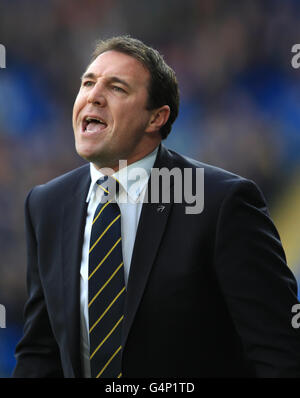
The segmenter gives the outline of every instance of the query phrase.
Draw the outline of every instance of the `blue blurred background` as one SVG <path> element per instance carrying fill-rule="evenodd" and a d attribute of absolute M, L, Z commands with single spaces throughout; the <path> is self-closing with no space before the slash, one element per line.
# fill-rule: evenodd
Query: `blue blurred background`
<path fill-rule="evenodd" d="M 300 42 L 300 2 L 296 0 L 244 0 L 239 2 L 231 0 L 83 0 L 26 0 L 0 0 L 0 43 L 5 45 L 7 53 L 6 69 L 0 69 L 0 229 L 0 303 L 6 306 L 6 328 L 0 329 L 0 377 L 9 377 L 15 363 L 14 348 L 22 333 L 22 316 L 26 293 L 26 254 L 24 228 L 23 205 L 27 193 L 34 185 L 42 183 L 83 163 L 75 152 L 71 120 L 72 107 L 79 85 L 79 78 L 87 63 L 96 40 L 119 34 L 130 34 L 159 49 L 177 74 L 181 91 L 181 103 L 180 114 L 166 145 L 187 155 L 227 169 L 256 181 L 264 193 L 285 249 L 289 265 L 300 282 L 300 241 L 299 237 L 300 215 L 300 71 L 291 67 L 292 45 Z"/>

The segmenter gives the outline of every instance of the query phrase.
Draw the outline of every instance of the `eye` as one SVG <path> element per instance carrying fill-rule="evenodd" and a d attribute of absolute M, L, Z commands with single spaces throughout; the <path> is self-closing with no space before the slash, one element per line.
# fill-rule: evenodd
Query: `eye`
<path fill-rule="evenodd" d="M 126 91 L 122 88 L 118 86 L 112 86 L 112 89 L 117 92 L 121 92 L 125 93 Z"/>
<path fill-rule="evenodd" d="M 87 80 L 83 82 L 82 85 L 82 86 L 87 87 L 89 87 L 93 85 L 94 84 L 93 81 L 92 81 Z"/>

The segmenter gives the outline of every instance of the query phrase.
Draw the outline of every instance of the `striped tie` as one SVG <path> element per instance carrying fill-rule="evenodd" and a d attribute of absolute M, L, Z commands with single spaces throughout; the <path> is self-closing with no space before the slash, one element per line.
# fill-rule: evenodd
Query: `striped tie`
<path fill-rule="evenodd" d="M 89 276 L 88 281 L 89 301 L 88 305 L 89 311 L 90 362 L 91 368 L 91 377 L 100 377 L 104 378 L 113 377 L 121 377 L 121 355 L 122 351 L 121 340 L 121 334 L 124 315 L 125 286 L 121 236 L 121 216 L 119 206 L 114 201 L 107 187 L 109 181 L 107 176 L 97 181 L 98 187 L 104 190 L 104 198 L 98 206 L 95 212 L 92 226 L 89 255 Z"/>

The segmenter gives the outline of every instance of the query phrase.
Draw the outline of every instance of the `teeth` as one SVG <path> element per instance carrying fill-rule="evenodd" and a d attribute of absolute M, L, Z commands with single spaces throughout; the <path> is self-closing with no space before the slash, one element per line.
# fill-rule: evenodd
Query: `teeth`
<path fill-rule="evenodd" d="M 100 118 L 89 117 L 85 117 L 87 118 L 85 119 L 88 123 L 94 121 L 96 121 L 100 123 L 105 124 Z"/>

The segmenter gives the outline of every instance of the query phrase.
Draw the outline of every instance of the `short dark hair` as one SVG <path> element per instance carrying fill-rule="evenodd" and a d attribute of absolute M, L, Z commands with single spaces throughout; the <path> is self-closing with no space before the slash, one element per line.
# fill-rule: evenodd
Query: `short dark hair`
<path fill-rule="evenodd" d="M 162 55 L 155 49 L 146 45 L 141 41 L 126 35 L 122 36 L 118 36 L 97 42 L 92 56 L 91 63 L 101 54 L 107 51 L 117 51 L 132 56 L 143 64 L 150 73 L 150 83 L 148 89 L 148 100 L 147 109 L 150 110 L 166 105 L 170 106 L 170 115 L 168 120 L 164 126 L 160 129 L 160 133 L 163 139 L 167 137 L 171 130 L 171 126 L 177 117 L 179 109 L 179 93 L 177 79 L 174 70 L 169 66 L 165 62 Z"/>

